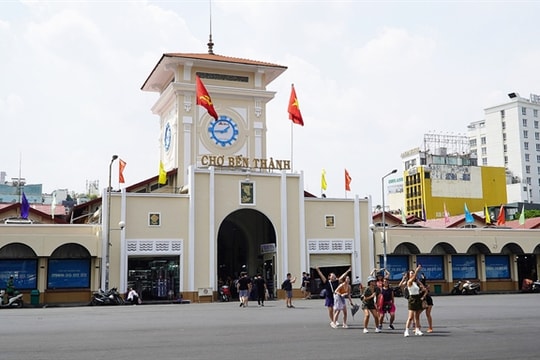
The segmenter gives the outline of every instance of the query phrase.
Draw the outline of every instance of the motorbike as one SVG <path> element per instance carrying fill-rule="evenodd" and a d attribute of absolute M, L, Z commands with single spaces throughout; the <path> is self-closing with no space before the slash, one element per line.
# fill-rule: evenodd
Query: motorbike
<path fill-rule="evenodd" d="M 540 280 L 532 281 L 534 280 L 528 279 L 524 279 L 523 282 L 522 287 L 522 291 L 525 292 L 530 292 L 539 293 L 540 291 Z"/>
<path fill-rule="evenodd" d="M 220 301 L 225 302 L 229 302 L 229 301 L 231 298 L 231 293 L 230 289 L 228 285 L 224 285 L 219 288 L 219 297 Z"/>
<path fill-rule="evenodd" d="M 22 308 L 23 306 L 23 294 L 18 292 L 16 292 L 13 296 L 9 297 L 8 298 L 7 303 L 5 303 L 4 298 L 9 295 L 7 295 L 5 291 L 6 290 L 1 290 L 0 293 L 0 307 L 5 308 L 9 307 L 14 308 Z"/>
<path fill-rule="evenodd" d="M 475 295 L 479 293 L 480 289 L 480 284 L 478 283 L 474 283 L 469 280 L 467 280 L 463 282 L 460 280 L 454 284 L 453 290 L 452 288 L 451 293 L 453 295 L 463 294 L 461 295 Z"/>
<path fill-rule="evenodd" d="M 480 284 L 478 283 L 474 283 L 468 280 L 466 280 L 464 284 L 463 282 L 462 289 L 462 294 L 465 295 L 476 295 L 479 293 L 480 289 Z"/>
<path fill-rule="evenodd" d="M 94 292 L 92 298 L 91 305 L 121 305 L 125 304 L 124 300 L 121 296 L 116 287 L 109 290 L 104 292 L 101 288 L 96 292 Z"/>

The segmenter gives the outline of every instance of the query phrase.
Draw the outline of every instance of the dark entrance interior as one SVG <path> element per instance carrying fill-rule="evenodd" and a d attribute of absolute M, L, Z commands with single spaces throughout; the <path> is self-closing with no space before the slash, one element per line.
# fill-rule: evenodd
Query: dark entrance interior
<path fill-rule="evenodd" d="M 536 272 L 536 268 L 537 264 L 536 259 L 536 254 L 525 254 L 516 256 L 518 271 L 518 283 L 521 287 L 524 279 L 527 279 L 535 281 L 538 279 L 538 275 Z"/>
<path fill-rule="evenodd" d="M 270 252 L 265 254 L 261 253 L 261 244 L 276 244 L 276 236 L 274 228 L 269 219 L 262 213 L 256 210 L 250 209 L 242 209 L 229 214 L 223 221 L 220 226 L 218 233 L 217 245 L 218 253 L 217 259 L 218 263 L 218 277 L 219 285 L 226 284 L 230 286 L 234 296 L 236 291 L 232 285 L 234 280 L 238 278 L 240 272 L 245 271 L 251 276 L 262 273 L 268 282 L 274 282 L 275 271 L 274 264 L 275 253 Z M 272 258 L 272 262 L 267 260 Z"/>

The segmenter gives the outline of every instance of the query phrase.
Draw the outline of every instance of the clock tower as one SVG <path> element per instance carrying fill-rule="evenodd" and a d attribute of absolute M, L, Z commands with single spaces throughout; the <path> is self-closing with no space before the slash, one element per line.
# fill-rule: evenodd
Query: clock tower
<path fill-rule="evenodd" d="M 267 90 L 267 86 L 288 68 L 270 63 L 236 58 L 213 54 L 210 50 L 208 54 L 176 53 L 164 53 L 142 87 L 143 91 L 159 92 L 160 96 L 152 108 L 153 113 L 160 117 L 160 158 L 166 171 L 179 169 L 175 186 L 180 187 L 187 183 L 187 170 L 190 165 L 199 168 L 211 166 L 226 168 L 231 166 L 230 159 L 266 159 L 266 104 L 274 97 L 275 93 Z M 196 78 L 198 74 L 210 96 L 215 109 L 219 116 L 217 120 L 210 116 L 204 107 L 196 105 Z"/>

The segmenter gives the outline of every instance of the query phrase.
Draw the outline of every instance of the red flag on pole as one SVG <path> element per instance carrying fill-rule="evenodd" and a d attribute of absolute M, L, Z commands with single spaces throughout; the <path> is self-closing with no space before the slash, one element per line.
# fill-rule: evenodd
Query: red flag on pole
<path fill-rule="evenodd" d="M 352 179 L 349 174 L 346 168 L 345 171 L 345 190 L 347 191 L 351 191 L 350 186 L 350 182 L 351 184 Z"/>
<path fill-rule="evenodd" d="M 304 124 L 301 113 L 299 107 L 298 101 L 295 90 L 294 85 L 293 83 L 288 107 L 289 119 L 293 121 L 293 123 L 303 126 Z"/>
<path fill-rule="evenodd" d="M 209 115 L 213 117 L 216 120 L 218 120 L 218 115 L 214 108 L 212 101 L 206 89 L 199 76 L 197 74 L 196 79 L 196 104 L 203 106 L 207 110 Z"/>
<path fill-rule="evenodd" d="M 501 205 L 498 216 L 497 217 L 497 226 L 505 225 L 505 212 L 504 205 Z"/>
<path fill-rule="evenodd" d="M 123 171 L 127 163 L 121 159 L 119 159 L 119 183 L 125 183 L 125 180 L 123 175 Z"/>

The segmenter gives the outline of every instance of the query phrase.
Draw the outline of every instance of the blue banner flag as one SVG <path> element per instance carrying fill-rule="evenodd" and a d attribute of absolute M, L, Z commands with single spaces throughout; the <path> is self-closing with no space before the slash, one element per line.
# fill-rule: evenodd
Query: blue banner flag
<path fill-rule="evenodd" d="M 29 211 L 30 207 L 27 199 L 24 192 L 22 193 L 21 212 L 21 217 L 24 219 L 28 219 Z"/>

